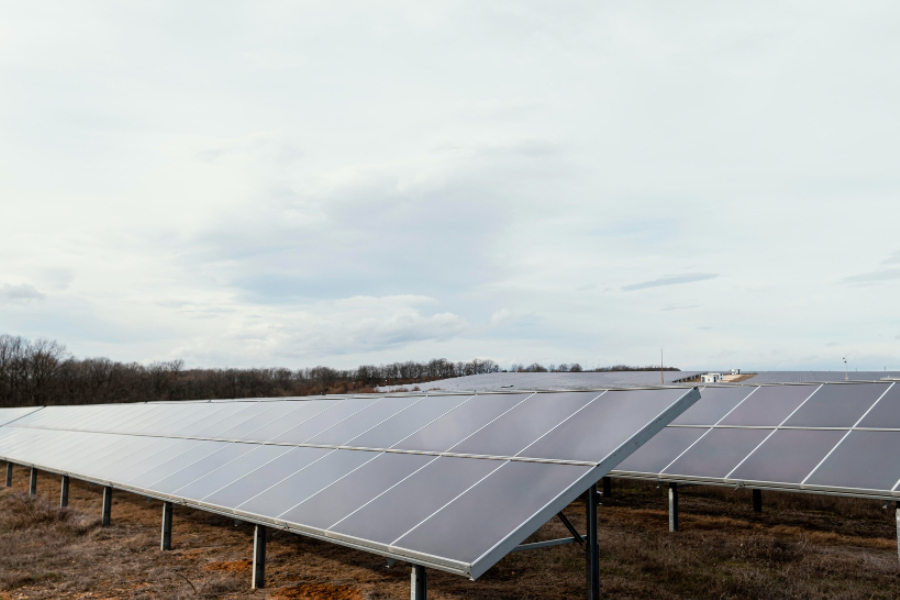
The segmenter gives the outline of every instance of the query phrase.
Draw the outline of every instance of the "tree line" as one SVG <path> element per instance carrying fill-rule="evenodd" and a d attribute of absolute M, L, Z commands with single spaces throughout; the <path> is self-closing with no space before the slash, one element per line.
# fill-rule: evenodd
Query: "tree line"
<path fill-rule="evenodd" d="M 383 365 L 364 365 L 355 369 L 341 370 L 323 366 L 293 370 L 285 368 L 249 368 L 185 369 L 183 360 L 161 361 L 148 364 L 116 362 L 106 358 L 75 358 L 59 342 L 43 339 L 30 341 L 18 336 L 0 335 L 0 407 L 65 404 L 115 403 L 172 400 L 299 396 L 330 393 L 373 392 L 378 385 L 413 385 L 418 383 L 502 371 L 493 360 L 450 361 L 446 359 L 435 359 L 425 362 L 406 361 Z M 527 366 L 514 364 L 510 370 L 525 372 L 579 372 L 583 370 L 579 364 L 546 367 L 535 363 Z M 633 370 L 637 368 L 619 365 L 595 370 Z"/>

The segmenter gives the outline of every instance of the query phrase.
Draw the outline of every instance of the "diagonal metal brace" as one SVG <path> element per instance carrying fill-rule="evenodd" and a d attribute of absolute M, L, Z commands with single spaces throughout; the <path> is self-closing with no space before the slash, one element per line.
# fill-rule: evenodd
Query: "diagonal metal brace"
<path fill-rule="evenodd" d="M 582 546 L 584 546 L 585 542 L 582 536 L 568 519 L 562 512 L 558 512 L 557 516 L 564 525 L 570 532 L 578 543 Z"/>

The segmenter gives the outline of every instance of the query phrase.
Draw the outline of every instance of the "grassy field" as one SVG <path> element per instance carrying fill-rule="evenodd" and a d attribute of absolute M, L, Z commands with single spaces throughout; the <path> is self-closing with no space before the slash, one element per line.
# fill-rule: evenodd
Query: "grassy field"
<path fill-rule="evenodd" d="M 27 470 L 15 469 L 13 489 L 0 488 L 0 600 L 65 598 L 116 599 L 269 598 L 273 600 L 380 600 L 409 598 L 409 570 L 404 564 L 388 569 L 383 558 L 280 532 L 269 535 L 268 590 L 249 590 L 252 528 L 218 516 L 176 507 L 172 552 L 159 552 L 160 503 L 118 491 L 114 496 L 112 527 L 99 528 L 100 488 L 72 481 L 69 510 L 58 510 L 59 478 L 41 473 L 36 500 L 27 496 Z M 794 494 L 764 493 L 764 513 L 754 514 L 748 491 L 693 487 L 681 491 L 682 532 L 668 534 L 665 491 L 651 483 L 614 481 L 614 495 L 600 508 L 603 597 L 618 599 L 894 599 L 900 597 L 900 566 L 897 555 L 893 506 L 886 511 L 879 502 Z M 430 571 L 428 596 L 434 600 L 563 599 L 584 597 L 584 560 L 579 548 L 572 545 L 509 555 L 477 582 Z M 539 531 L 532 540 L 567 536 L 564 527 L 554 520 Z M 576 502 L 565 512 L 580 529 L 584 523 L 584 506 Z"/>

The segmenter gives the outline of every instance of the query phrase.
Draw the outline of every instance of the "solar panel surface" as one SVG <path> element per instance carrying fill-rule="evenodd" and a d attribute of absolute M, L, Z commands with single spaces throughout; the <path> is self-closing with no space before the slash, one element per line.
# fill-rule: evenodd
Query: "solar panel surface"
<path fill-rule="evenodd" d="M 159 403 L 139 405 L 49 407 L 24 415 L 0 429 L 0 458 L 226 514 L 476 578 L 698 399 L 697 390 L 683 389 L 425 396 L 419 395 L 260 401 Z"/>
<path fill-rule="evenodd" d="M 887 458 L 900 451 L 900 386 L 893 382 L 875 383 L 834 383 L 799 385 L 709 387 L 701 389 L 701 399 L 648 443 L 622 462 L 610 476 L 651 478 L 669 481 L 734 485 L 760 489 L 787 489 L 894 500 L 900 498 L 900 464 Z"/>

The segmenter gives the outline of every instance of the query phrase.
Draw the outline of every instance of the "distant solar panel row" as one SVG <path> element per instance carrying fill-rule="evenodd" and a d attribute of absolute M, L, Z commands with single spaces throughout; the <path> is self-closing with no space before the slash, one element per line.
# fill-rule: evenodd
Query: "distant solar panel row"
<path fill-rule="evenodd" d="M 701 390 L 701 400 L 613 471 L 611 476 L 653 478 L 674 481 L 736 485 L 762 489 L 789 489 L 888 499 L 900 498 L 900 462 L 894 458 L 900 454 L 900 387 L 892 383 L 835 384 L 741 387 L 709 387 Z"/>
<path fill-rule="evenodd" d="M 599 479 L 611 468 L 699 397 L 695 389 L 593 392 L 381 397 L 303 400 L 169 403 L 52 407 L 20 416 L 0 428 L 0 458 L 237 516 L 476 578 Z"/>

